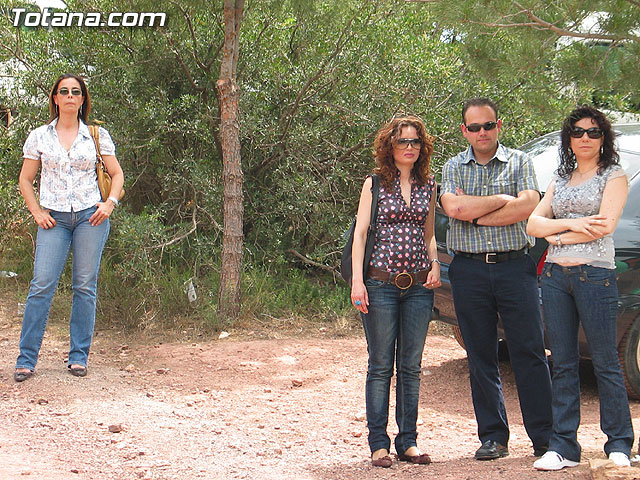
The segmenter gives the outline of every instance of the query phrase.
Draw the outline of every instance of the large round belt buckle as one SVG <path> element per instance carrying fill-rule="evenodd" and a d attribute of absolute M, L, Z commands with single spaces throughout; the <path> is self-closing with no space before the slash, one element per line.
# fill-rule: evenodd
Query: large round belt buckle
<path fill-rule="evenodd" d="M 410 288 L 413 284 L 414 280 L 412 275 L 408 273 L 404 272 L 396 275 L 394 281 L 394 285 L 398 288 L 404 290 Z"/>

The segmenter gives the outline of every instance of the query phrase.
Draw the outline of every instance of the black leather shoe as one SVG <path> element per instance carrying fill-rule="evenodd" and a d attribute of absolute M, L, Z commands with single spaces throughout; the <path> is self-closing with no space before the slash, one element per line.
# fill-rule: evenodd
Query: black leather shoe
<path fill-rule="evenodd" d="M 544 455 L 548 450 L 549 448 L 548 443 L 547 445 L 535 446 L 534 447 L 534 456 L 536 457 L 540 457 Z"/>
<path fill-rule="evenodd" d="M 77 367 L 69 367 L 69 370 L 72 375 L 78 377 L 85 377 L 87 374 L 87 368 L 85 367 L 79 366 Z"/>
<path fill-rule="evenodd" d="M 14 380 L 17 382 L 22 382 L 26 380 L 31 377 L 34 373 L 33 371 L 21 372 L 16 372 L 18 371 L 14 372 Z"/>
<path fill-rule="evenodd" d="M 486 440 L 482 445 L 475 453 L 475 460 L 490 460 L 505 457 L 509 455 L 507 447 L 502 445 L 495 441 L 491 440 Z"/>

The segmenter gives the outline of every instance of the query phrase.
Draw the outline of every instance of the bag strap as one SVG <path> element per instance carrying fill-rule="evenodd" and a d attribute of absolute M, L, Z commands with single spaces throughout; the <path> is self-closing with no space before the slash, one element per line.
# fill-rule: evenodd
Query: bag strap
<path fill-rule="evenodd" d="M 371 189 L 372 195 L 371 211 L 369 228 L 376 228 L 375 224 L 376 222 L 378 210 L 379 186 L 379 179 L 378 175 L 374 174 L 371 176 L 372 180 L 372 185 Z"/>
<path fill-rule="evenodd" d="M 95 146 L 96 146 L 97 158 L 99 162 L 103 163 L 103 160 L 100 149 L 99 136 L 99 126 L 97 125 L 89 125 L 88 127 L 91 135 L 93 139 Z"/>

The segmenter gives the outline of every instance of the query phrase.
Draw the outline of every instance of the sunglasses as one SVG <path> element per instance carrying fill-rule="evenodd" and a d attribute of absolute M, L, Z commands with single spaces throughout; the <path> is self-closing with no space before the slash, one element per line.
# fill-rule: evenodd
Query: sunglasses
<path fill-rule="evenodd" d="M 594 127 L 586 129 L 579 127 L 573 127 L 569 132 L 570 137 L 577 139 L 582 138 L 585 131 L 590 139 L 598 139 L 603 136 L 603 132 L 600 128 Z"/>
<path fill-rule="evenodd" d="M 497 122 L 493 121 L 490 121 L 483 124 L 475 124 L 465 125 L 466 129 L 471 132 L 476 133 L 483 129 L 487 131 L 493 130 L 497 126 Z"/>
<path fill-rule="evenodd" d="M 81 96 L 82 94 L 82 90 L 78 88 L 72 88 L 70 93 L 74 96 Z M 59 89 L 57 93 L 60 95 L 65 96 L 69 94 L 69 89 L 65 87 Z"/>
<path fill-rule="evenodd" d="M 410 146 L 413 148 L 420 148 L 421 144 L 421 140 L 417 138 L 400 138 L 395 141 L 395 145 L 399 148 L 402 149 L 406 149 Z"/>

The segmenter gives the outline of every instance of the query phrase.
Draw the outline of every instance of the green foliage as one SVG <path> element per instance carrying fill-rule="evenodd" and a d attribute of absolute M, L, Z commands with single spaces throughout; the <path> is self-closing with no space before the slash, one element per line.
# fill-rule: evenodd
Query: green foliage
<path fill-rule="evenodd" d="M 321 280 L 315 279 L 301 270 L 291 269 L 273 271 L 267 266 L 246 270 L 243 282 L 243 291 L 251 293 L 243 304 L 243 315 L 249 317 L 260 319 L 265 316 L 294 317 L 300 317 L 324 320 L 333 320 L 353 314 L 353 309 L 350 302 L 349 289 L 344 283 L 333 288 L 331 283 L 327 279 Z"/>
<path fill-rule="evenodd" d="M 455 3 L 443 1 L 430 2 L 428 7 L 438 19 L 444 29 L 453 31 L 462 39 L 461 43 L 467 62 L 482 71 L 487 79 L 493 70 L 496 75 L 509 75 L 515 78 L 527 78 L 530 83 L 537 84 L 539 108 L 559 95 L 571 97 L 574 102 L 594 102 L 601 107 L 640 112 L 640 79 L 636 73 L 640 55 L 640 5 L 636 1 L 618 0 L 601 1 L 591 0 L 557 0 L 552 2 L 535 0 L 481 2 L 477 0 L 463 0 Z"/>
<path fill-rule="evenodd" d="M 515 146 L 556 127 L 576 95 L 558 88 L 552 35 L 522 29 L 522 38 L 505 31 L 474 37 L 446 25 L 454 16 L 400 0 L 266 1 L 248 1 L 243 21 L 238 72 L 245 208 L 245 251 L 243 315 L 248 318 L 298 316 L 337 319 L 350 313 L 347 287 L 326 270 L 337 267 L 344 229 L 355 211 L 362 182 L 373 166 L 371 151 L 375 131 L 394 114 L 413 113 L 422 116 L 436 140 L 433 168 L 437 174 L 443 162 L 466 145 L 460 134 L 460 108 L 465 97 L 487 95 L 498 99 L 505 122 L 503 142 Z M 163 28 L 92 28 L 15 29 L 7 16 L 0 17 L 0 63 L 12 78 L 11 96 L 0 89 L 0 102 L 17 110 L 16 123 L 1 138 L 0 199 L 8 205 L 8 215 L 1 217 L 2 260 L 14 251 L 32 252 L 31 222 L 18 196 L 17 184 L 22 144 L 29 130 L 47 121 L 47 94 L 53 80 L 64 71 L 85 75 L 92 97 L 93 119 L 104 121 L 117 146 L 117 155 L 125 172 L 126 199 L 113 217 L 111 235 L 104 254 L 100 285 L 100 316 L 106 323 L 134 327 L 197 322 L 210 328 L 223 328 L 215 314 L 223 222 L 219 104 L 216 92 L 223 36 L 221 6 L 200 0 L 158 3 L 145 0 L 129 2 L 127 10 L 167 12 L 168 24 Z M 68 1 L 69 11 L 121 12 L 123 3 L 112 0 Z M 192 278 L 199 292 L 198 304 L 188 303 L 183 283 Z M 525 70 L 511 53 L 518 50 L 529 59 Z M 488 10 L 507 8 L 507 2 L 486 2 Z"/>

